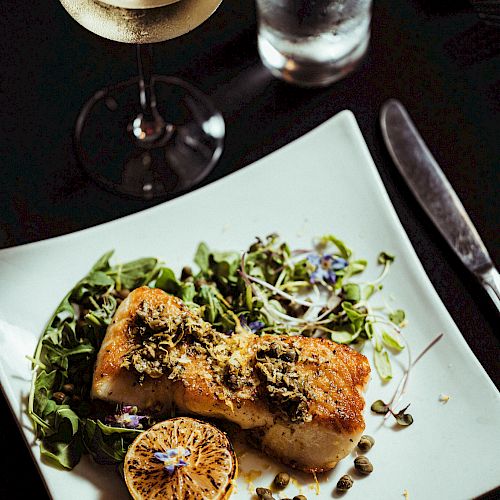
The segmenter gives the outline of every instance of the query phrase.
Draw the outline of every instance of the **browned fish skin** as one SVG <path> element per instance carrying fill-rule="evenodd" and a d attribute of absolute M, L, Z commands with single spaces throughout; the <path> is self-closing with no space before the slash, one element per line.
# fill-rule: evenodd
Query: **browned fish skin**
<path fill-rule="evenodd" d="M 188 413 L 225 419 L 234 422 L 244 429 L 250 429 L 266 452 L 284 462 L 302 470 L 311 472 L 331 469 L 354 448 L 365 427 L 362 411 L 365 405 L 362 393 L 369 379 L 370 367 L 365 357 L 348 346 L 336 344 L 326 339 L 269 335 L 258 336 L 250 333 L 245 333 L 223 336 L 247 366 L 254 367 L 256 352 L 276 339 L 298 351 L 300 357 L 294 363 L 294 369 L 308 383 L 308 421 L 291 421 L 262 395 L 262 390 L 255 368 L 251 373 L 248 384 L 233 391 L 222 385 L 206 355 L 190 355 L 189 346 L 181 343 L 175 347 L 177 355 L 185 359 L 182 374 L 173 381 L 164 376 L 154 379 L 147 377 L 139 384 L 135 373 L 122 367 L 124 358 L 134 346 L 132 327 L 137 311 L 146 300 L 151 307 L 164 307 L 164 313 L 173 317 L 185 314 L 187 310 L 180 300 L 160 290 L 143 287 L 133 291 L 119 307 L 105 337 L 97 358 L 92 389 L 92 397 L 109 401 L 136 405 L 143 409 L 155 407 L 168 408 L 171 404 Z"/>

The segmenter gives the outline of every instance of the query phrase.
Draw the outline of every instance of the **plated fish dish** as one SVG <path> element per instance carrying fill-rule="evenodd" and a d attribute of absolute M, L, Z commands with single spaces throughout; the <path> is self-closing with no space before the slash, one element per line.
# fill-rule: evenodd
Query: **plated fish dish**
<path fill-rule="evenodd" d="M 370 283 L 357 282 L 355 276 L 361 274 L 368 263 L 353 258 L 352 253 L 341 240 L 329 235 L 317 239 L 311 249 L 293 251 L 274 234 L 262 240 L 258 239 L 244 252 L 214 252 L 201 243 L 194 258 L 198 273 L 185 266 L 179 276 L 155 258 L 146 258 L 124 264 L 110 265 L 111 253 L 105 255 L 63 300 L 43 335 L 33 356 L 34 376 L 29 408 L 43 455 L 67 470 L 76 466 L 83 454 L 90 454 L 97 464 L 118 464 L 133 498 L 164 498 L 167 490 L 177 498 L 196 498 L 195 489 L 200 487 L 200 498 L 227 498 L 237 474 L 237 461 L 229 442 L 199 455 L 202 440 L 225 443 L 227 439 L 216 434 L 228 424 L 236 428 L 254 448 L 281 463 L 309 474 L 329 471 L 361 442 L 365 427 L 363 394 L 371 375 L 370 362 L 361 351 L 364 343 L 372 343 L 374 372 L 387 381 L 392 376 L 389 354 L 405 348 L 400 331 L 405 321 L 403 310 L 391 310 L 384 314 L 383 328 L 378 325 L 380 314 L 372 311 L 368 300 L 381 289 L 380 283 L 394 257 L 384 251 L 379 255 L 380 278 Z M 195 459 L 211 460 L 223 448 L 227 452 L 213 462 L 227 468 L 211 483 L 188 472 Z M 194 434 L 212 437 L 194 440 Z"/>

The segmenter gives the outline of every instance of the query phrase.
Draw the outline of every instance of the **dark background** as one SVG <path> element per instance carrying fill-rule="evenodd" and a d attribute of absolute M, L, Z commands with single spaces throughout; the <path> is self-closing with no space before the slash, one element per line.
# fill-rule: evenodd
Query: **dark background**
<path fill-rule="evenodd" d="M 271 78 L 259 63 L 256 47 L 255 7 L 252 0 L 224 1 L 216 14 L 197 30 L 178 39 L 155 45 L 156 72 L 184 77 L 212 96 L 228 124 L 224 156 L 204 183 L 210 183 L 258 159 L 307 132 L 343 109 L 352 109 L 397 212 L 433 284 L 469 344 L 498 387 L 499 379 L 498 317 L 487 296 L 432 227 L 394 167 L 383 144 L 378 124 L 379 106 L 393 96 L 404 103 L 457 193 L 497 264 L 499 262 L 499 208 L 497 198 L 499 185 L 500 29 L 479 19 L 469 3 L 460 1 L 438 2 L 430 0 L 375 0 L 371 48 L 357 72 L 328 88 L 313 90 L 295 88 Z M 132 201 L 101 190 L 81 174 L 73 154 L 71 136 L 79 108 L 97 89 L 135 75 L 135 47 L 105 40 L 86 31 L 70 18 L 57 1 L 26 2 L 3 0 L 0 6 L 0 248 L 48 238 L 105 222 L 143 209 L 159 202 Z M 1 498 L 45 498 L 43 486 L 4 399 L 0 396 L 2 447 L 0 491 Z"/>

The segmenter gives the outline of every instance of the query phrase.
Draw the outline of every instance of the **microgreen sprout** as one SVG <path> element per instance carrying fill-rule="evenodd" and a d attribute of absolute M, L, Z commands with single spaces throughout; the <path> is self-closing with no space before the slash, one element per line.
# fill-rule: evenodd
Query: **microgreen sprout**
<path fill-rule="evenodd" d="M 317 337 L 328 337 L 335 342 L 361 346 L 367 339 L 374 345 L 374 365 L 382 380 L 387 381 L 393 377 L 389 354 L 401 351 L 406 347 L 399 333 L 406 323 L 404 310 L 399 309 L 378 311 L 367 301 L 382 288 L 381 282 L 396 258 L 387 252 L 380 252 L 377 262 L 384 267 L 377 279 L 369 283 L 358 283 L 353 281 L 353 276 L 362 273 L 367 265 L 366 261 L 353 259 L 352 253 L 342 241 L 329 234 L 317 239 L 314 248 L 291 251 L 287 246 L 279 243 L 276 235 L 270 235 L 266 241 L 259 240 L 240 256 L 237 272 L 244 285 L 244 300 L 240 299 L 238 303 L 244 303 L 250 314 L 247 322 L 260 321 L 264 325 L 257 331 Z M 209 275 L 209 270 L 201 270 L 205 280 Z M 271 265 L 275 265 L 275 269 L 270 270 Z M 229 261 L 226 267 L 231 268 Z"/>
<path fill-rule="evenodd" d="M 385 415 L 386 418 L 391 415 L 395 418 L 397 423 L 401 426 L 410 426 L 413 422 L 413 417 L 406 412 L 410 404 L 406 405 L 406 407 L 396 413 L 394 409 L 404 393 L 408 384 L 410 371 L 418 362 L 443 336 L 442 332 L 428 344 L 412 362 L 411 359 L 411 355 L 408 348 L 409 358 L 408 366 L 400 382 L 397 387 L 395 392 L 389 403 L 385 403 L 381 400 L 377 400 L 371 404 L 371 410 L 375 413 Z"/>

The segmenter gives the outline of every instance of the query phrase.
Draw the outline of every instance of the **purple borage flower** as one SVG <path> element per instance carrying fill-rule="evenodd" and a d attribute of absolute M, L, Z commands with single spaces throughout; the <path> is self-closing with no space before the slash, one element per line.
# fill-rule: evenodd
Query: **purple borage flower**
<path fill-rule="evenodd" d="M 248 323 L 247 319 L 245 315 L 240 315 L 238 319 L 239 319 L 241 326 L 244 327 L 248 329 L 253 333 L 255 333 L 262 329 L 265 325 L 262 321 L 255 321 Z"/>
<path fill-rule="evenodd" d="M 307 261 L 316 267 L 310 274 L 310 283 L 324 283 L 333 284 L 337 281 L 336 271 L 343 269 L 349 264 L 345 259 L 330 254 L 320 255 L 317 253 L 312 253 L 307 256 Z"/>
<path fill-rule="evenodd" d="M 176 468 L 187 466 L 189 464 L 183 459 L 190 456 L 191 452 L 187 449 L 182 447 L 168 449 L 164 452 L 155 452 L 154 457 L 159 461 L 164 463 L 164 469 L 171 475 L 173 474 Z"/>
<path fill-rule="evenodd" d="M 142 427 L 140 421 L 147 416 L 136 415 L 137 407 L 133 406 L 123 406 L 121 409 L 120 414 L 116 415 L 111 415 L 107 416 L 105 420 L 109 425 L 117 427 L 132 429 L 137 429 Z"/>

